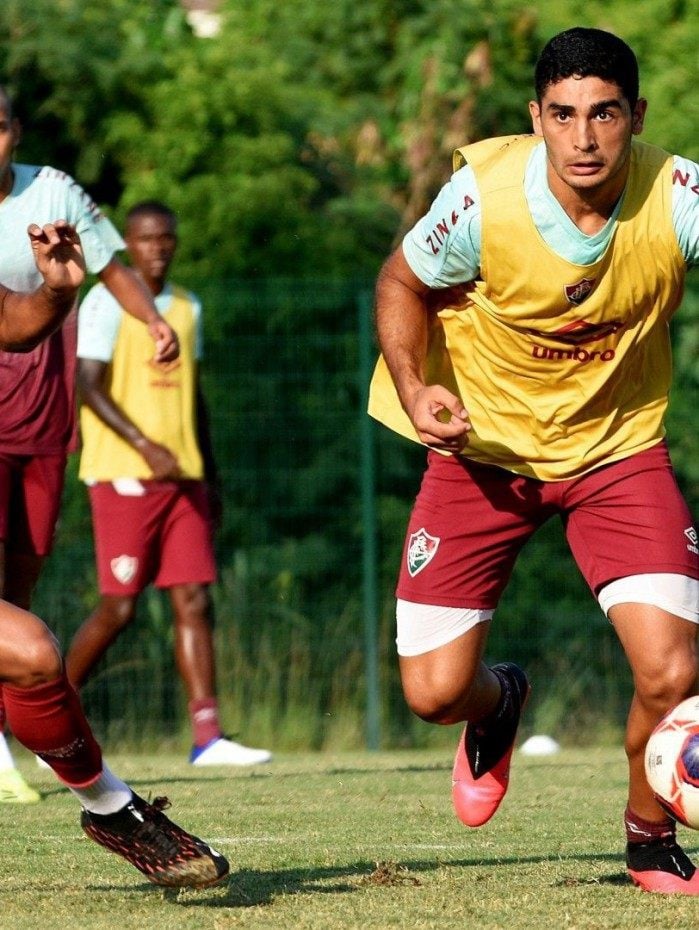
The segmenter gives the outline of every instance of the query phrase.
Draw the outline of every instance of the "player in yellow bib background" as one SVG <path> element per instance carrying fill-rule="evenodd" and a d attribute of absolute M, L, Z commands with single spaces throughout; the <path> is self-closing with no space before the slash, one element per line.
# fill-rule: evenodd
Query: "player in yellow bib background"
<path fill-rule="evenodd" d="M 83 444 L 79 475 L 88 485 L 93 521 L 100 601 L 76 633 L 66 655 L 68 678 L 79 688 L 110 645 L 135 617 L 138 597 L 149 583 L 167 591 L 173 610 L 175 660 L 185 689 L 192 732 L 191 764 L 198 766 L 219 765 L 243 766 L 269 762 L 272 753 L 230 740 L 222 734 L 216 690 L 212 606 L 208 587 L 216 578 L 213 533 L 218 497 L 216 470 L 198 369 L 201 352 L 201 307 L 196 296 L 166 280 L 177 244 L 177 224 L 174 212 L 159 202 L 147 201 L 130 208 L 124 237 L 134 268 L 153 296 L 155 304 L 179 338 L 180 356 L 174 363 L 152 363 L 147 338 L 101 284 L 91 290 L 80 307 L 78 331 L 78 379 L 82 397 L 81 423 Z"/>
<path fill-rule="evenodd" d="M 545 520 L 558 513 L 577 564 L 617 634 L 632 669 L 635 689 L 625 734 L 630 788 L 624 818 L 628 875 L 646 891 L 699 895 L 699 873 L 678 843 L 674 823 L 656 801 L 644 775 L 644 749 L 650 733 L 666 711 L 697 690 L 697 631 L 699 627 L 699 551 L 691 517 L 672 473 L 663 427 L 671 373 L 668 322 L 681 302 L 686 268 L 699 262 L 699 166 L 639 141 L 648 102 L 640 96 L 635 54 L 620 38 L 598 29 L 573 28 L 554 37 L 543 50 L 535 70 L 536 99 L 530 103 L 533 135 L 487 140 L 458 150 L 451 180 L 382 268 L 376 288 L 376 324 L 382 354 L 371 385 L 370 412 L 391 428 L 428 447 L 427 468 L 410 518 L 397 589 L 397 642 L 404 693 L 411 708 L 424 719 L 441 724 L 467 722 L 454 761 L 452 798 L 458 818 L 477 828 L 492 817 L 505 795 L 517 727 L 531 686 L 524 671 L 509 661 L 488 668 L 483 662 L 490 622 L 522 546 Z"/>

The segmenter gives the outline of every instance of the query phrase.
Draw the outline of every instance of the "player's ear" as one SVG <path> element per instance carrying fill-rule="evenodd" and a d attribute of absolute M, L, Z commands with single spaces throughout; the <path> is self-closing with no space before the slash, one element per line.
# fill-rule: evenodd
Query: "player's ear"
<path fill-rule="evenodd" d="M 19 144 L 21 140 L 22 134 L 22 128 L 19 119 L 13 118 L 11 122 L 11 128 L 13 139 L 13 148 L 16 148 Z"/>
<path fill-rule="evenodd" d="M 639 98 L 634 106 L 632 116 L 632 134 L 639 134 L 643 131 L 645 115 L 647 110 L 647 100 L 644 98 Z"/>
<path fill-rule="evenodd" d="M 536 101 L 533 100 L 529 102 L 529 111 L 531 116 L 534 135 L 543 136 L 543 133 L 541 123 L 541 109 L 540 104 Z"/>

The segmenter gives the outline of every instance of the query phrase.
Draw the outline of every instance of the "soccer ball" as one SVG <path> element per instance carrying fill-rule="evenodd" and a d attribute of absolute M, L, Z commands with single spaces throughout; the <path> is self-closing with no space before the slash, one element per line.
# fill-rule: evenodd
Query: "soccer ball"
<path fill-rule="evenodd" d="M 684 700 L 663 718 L 654 730 L 647 744 L 645 754 L 645 769 L 648 782 L 659 804 L 676 820 L 694 829 L 699 829 L 699 694 Z"/>

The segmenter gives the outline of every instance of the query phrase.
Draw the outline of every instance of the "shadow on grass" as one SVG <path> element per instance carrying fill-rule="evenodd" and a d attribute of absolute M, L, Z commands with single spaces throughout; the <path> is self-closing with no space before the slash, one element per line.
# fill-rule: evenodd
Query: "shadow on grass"
<path fill-rule="evenodd" d="M 201 896 L 202 892 L 194 890 L 159 889 L 166 900 L 183 908 L 243 908 L 270 905 L 280 896 L 299 895 L 325 895 L 348 894 L 373 885 L 420 886 L 419 875 L 445 869 L 460 868 L 487 868 L 559 862 L 623 862 L 623 856 L 615 853 L 561 855 L 553 852 L 550 856 L 479 858 L 453 860 L 448 862 L 437 860 L 406 860 L 397 865 L 389 864 L 396 880 L 375 881 L 374 877 L 381 863 L 366 860 L 344 865 L 303 869 L 299 868 L 272 870 L 243 869 L 234 873 L 219 887 L 206 892 L 206 897 Z M 564 887 L 603 885 L 632 886 L 623 867 L 621 871 L 594 878 L 582 878 L 568 877 L 553 883 L 553 887 Z M 113 886 L 91 886 L 91 890 L 107 891 L 114 890 Z M 152 885 L 131 886 L 132 890 L 155 890 Z"/>

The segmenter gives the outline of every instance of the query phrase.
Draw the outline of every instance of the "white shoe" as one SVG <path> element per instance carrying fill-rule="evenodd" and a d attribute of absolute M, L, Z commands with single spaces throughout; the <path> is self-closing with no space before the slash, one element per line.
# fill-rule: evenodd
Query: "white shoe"
<path fill-rule="evenodd" d="M 266 763 L 272 759 L 272 754 L 269 750 L 251 748 L 222 737 L 215 739 L 200 749 L 194 748 L 190 756 L 190 763 L 198 766 L 225 765 L 247 766 Z"/>

